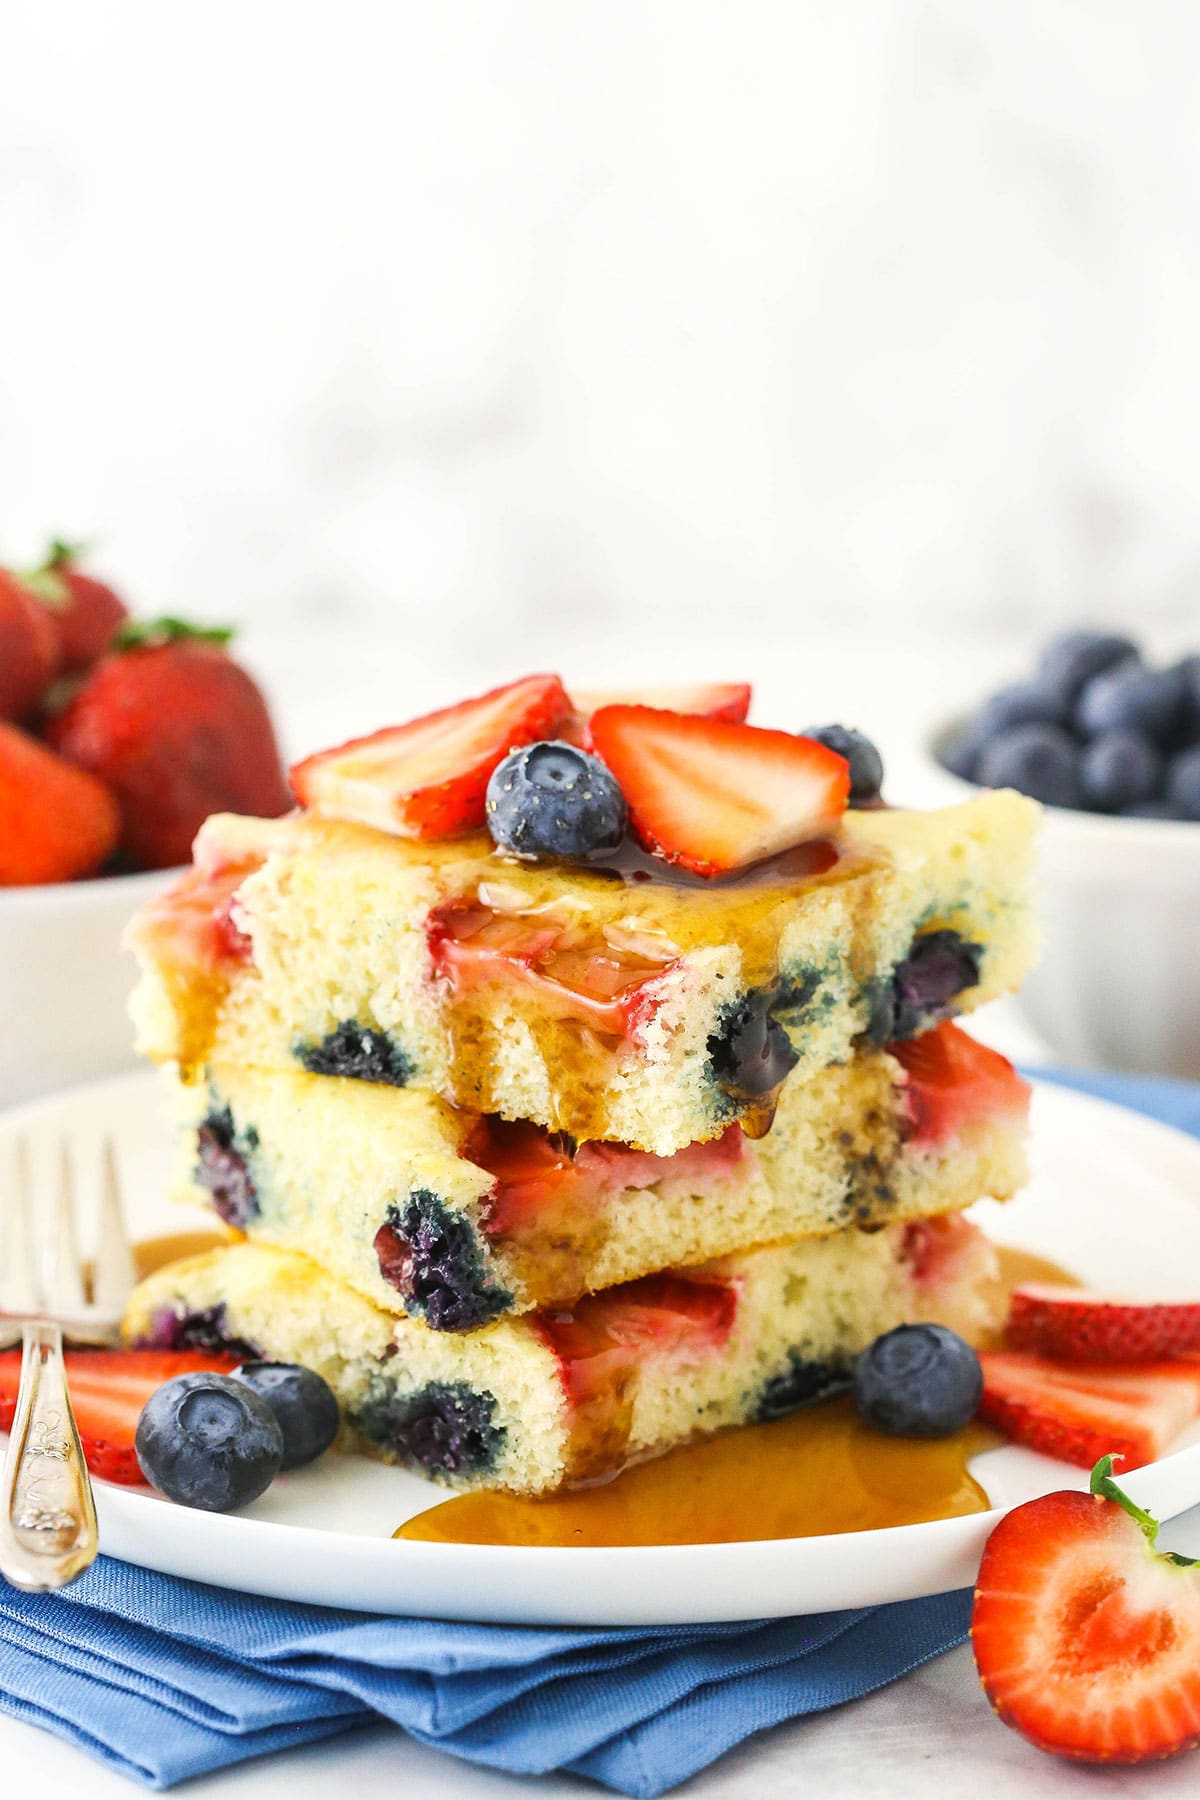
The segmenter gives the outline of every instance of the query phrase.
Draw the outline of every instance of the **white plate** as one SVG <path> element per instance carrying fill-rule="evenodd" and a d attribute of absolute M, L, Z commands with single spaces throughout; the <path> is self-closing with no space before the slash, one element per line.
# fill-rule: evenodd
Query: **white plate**
<path fill-rule="evenodd" d="M 274 1597 L 373 1611 L 527 1624 L 635 1626 L 762 1618 L 896 1601 L 970 1585 L 987 1535 L 1004 1508 L 1055 1488 L 1086 1485 L 1086 1473 L 1010 1446 L 979 1457 L 972 1469 L 996 1510 L 970 1517 L 819 1538 L 718 1545 L 590 1549 L 463 1546 L 392 1540 L 394 1528 L 441 1497 L 443 1491 L 417 1476 L 352 1457 L 328 1456 L 311 1468 L 279 1479 L 261 1500 L 238 1516 L 218 1516 L 172 1506 L 149 1492 L 97 1484 L 103 1550 L 147 1568 Z M 974 1210 L 993 1238 L 1050 1256 L 1096 1286 L 1168 1297 L 1200 1287 L 1200 1144 L 1135 1114 L 1052 1086 L 1041 1086 L 1034 1104 L 1035 1177 L 1026 1192 L 1004 1209 L 986 1201 Z M 0 1115 L 0 1167 L 12 1132 L 27 1129 L 44 1160 L 61 1134 L 73 1138 L 81 1170 L 95 1165 L 93 1151 L 105 1130 L 116 1139 L 131 1228 L 141 1237 L 210 1223 L 162 1200 L 170 1143 L 154 1076 L 138 1074 L 74 1090 Z M 1167 1519 L 1200 1500 L 1200 1434 L 1197 1429 L 1170 1455 L 1127 1478 L 1134 1498 Z"/>

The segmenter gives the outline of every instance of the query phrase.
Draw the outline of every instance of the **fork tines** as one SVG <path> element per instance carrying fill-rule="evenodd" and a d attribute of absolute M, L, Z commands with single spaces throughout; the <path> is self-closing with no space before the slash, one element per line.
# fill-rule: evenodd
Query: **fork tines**
<path fill-rule="evenodd" d="M 58 1320 L 69 1335 L 93 1341 L 113 1336 L 135 1276 L 132 1254 L 123 1218 L 114 1150 L 111 1140 L 105 1140 L 100 1159 L 96 1254 L 89 1273 L 78 1251 L 76 1166 L 70 1145 L 64 1140 L 58 1145 L 52 1206 L 35 1210 L 35 1188 L 29 1139 L 23 1135 L 16 1137 L 11 1150 L 9 1175 L 0 1209 L 0 1314 L 14 1317 L 45 1316 Z"/>

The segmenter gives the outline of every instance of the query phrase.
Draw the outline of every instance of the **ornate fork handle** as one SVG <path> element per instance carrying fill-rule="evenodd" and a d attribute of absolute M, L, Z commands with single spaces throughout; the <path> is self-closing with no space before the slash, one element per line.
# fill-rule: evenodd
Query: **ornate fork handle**
<path fill-rule="evenodd" d="M 13 1585 L 30 1590 L 47 1590 L 65 1586 L 93 1562 L 99 1545 L 93 1494 L 68 1394 L 60 1327 L 44 1320 L 25 1324 L 21 1380 L 0 1492 L 0 1571 Z"/>

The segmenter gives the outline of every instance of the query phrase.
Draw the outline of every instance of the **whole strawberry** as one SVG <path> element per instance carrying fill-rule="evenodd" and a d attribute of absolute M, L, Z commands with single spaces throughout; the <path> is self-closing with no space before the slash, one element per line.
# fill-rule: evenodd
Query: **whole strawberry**
<path fill-rule="evenodd" d="M 65 758 L 99 776 L 116 795 L 121 811 L 120 851 L 138 868 L 164 868 L 187 862 L 195 834 L 209 813 L 228 810 L 273 818 L 292 806 L 268 709 L 255 681 L 227 654 L 230 631 L 196 629 L 177 619 L 122 625 L 111 650 L 93 669 L 64 710 L 49 722 L 46 737 Z"/>
<path fill-rule="evenodd" d="M 0 568 L 0 719 L 23 721 L 35 711 L 58 671 L 61 657 L 59 632 L 54 621 L 24 584 L 11 572 Z"/>
<path fill-rule="evenodd" d="M 127 607 L 110 586 L 76 567 L 82 547 L 56 539 L 52 542 L 43 565 L 26 578 L 27 586 L 45 606 L 58 630 L 63 668 L 69 672 L 88 668 L 102 656 L 129 613 Z"/>
<path fill-rule="evenodd" d="M 0 887 L 66 882 L 97 873 L 115 848 L 120 827 L 117 803 L 102 782 L 59 757 L 34 738 L 11 724 L 0 723 Z"/>

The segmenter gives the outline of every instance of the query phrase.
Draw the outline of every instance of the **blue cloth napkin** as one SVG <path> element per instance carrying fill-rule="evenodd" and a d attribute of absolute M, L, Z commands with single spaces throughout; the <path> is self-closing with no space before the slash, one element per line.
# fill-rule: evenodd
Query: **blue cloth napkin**
<path fill-rule="evenodd" d="M 27 1595 L 0 1583 L 0 1710 L 55 1731 L 133 1779 L 155 1788 L 385 1717 L 442 1751 L 516 1775 L 568 1768 L 631 1796 L 661 1795 L 759 1729 L 870 1693 L 966 1638 L 971 1604 L 966 1592 L 881 1608 L 697 1628 L 562 1631 L 380 1617 L 271 1601 L 174 1579 L 104 1558 L 60 1595 Z M 1200 1136 L 1200 1085 L 1039 1069 L 1038 1075 L 1110 1098 Z"/>

